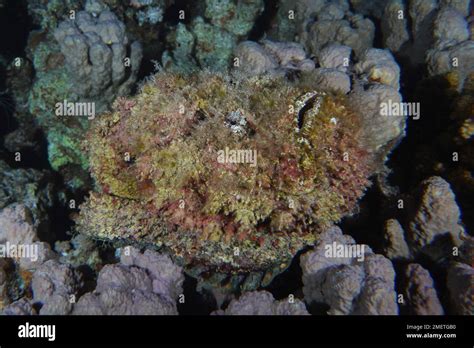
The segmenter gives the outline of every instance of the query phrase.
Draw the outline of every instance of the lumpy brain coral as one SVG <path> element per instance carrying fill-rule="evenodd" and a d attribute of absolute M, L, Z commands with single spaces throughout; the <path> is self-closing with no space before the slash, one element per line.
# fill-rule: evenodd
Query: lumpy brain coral
<path fill-rule="evenodd" d="M 368 177 L 373 171 L 375 161 L 362 142 L 362 128 L 358 116 L 349 109 L 346 96 L 331 95 L 320 92 L 308 82 L 289 83 L 283 79 L 258 77 L 243 79 L 204 72 L 189 76 L 160 72 L 144 85 L 137 96 L 129 99 L 120 98 L 115 102 L 113 111 L 96 119 L 86 142 L 93 176 L 98 185 L 83 205 L 77 221 L 78 230 L 99 239 L 136 244 L 143 247 L 165 248 L 189 267 L 198 266 L 208 270 L 232 273 L 263 270 L 283 266 L 302 248 L 315 242 L 320 231 L 354 211 L 358 199 L 369 184 Z"/>

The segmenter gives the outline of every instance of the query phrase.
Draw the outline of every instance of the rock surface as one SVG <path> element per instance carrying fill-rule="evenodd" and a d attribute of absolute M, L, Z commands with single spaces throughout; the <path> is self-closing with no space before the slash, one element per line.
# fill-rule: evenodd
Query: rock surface
<path fill-rule="evenodd" d="M 298 299 L 285 299 L 278 301 L 275 300 L 272 294 L 266 291 L 255 291 L 245 293 L 238 298 L 231 301 L 225 310 L 219 310 L 212 313 L 215 315 L 309 315 L 303 302 Z"/>
<path fill-rule="evenodd" d="M 439 299 L 432 279 L 430 273 L 419 264 L 409 264 L 405 270 L 405 284 L 403 294 L 407 302 L 407 307 L 412 315 L 443 315 L 444 311 Z"/>
<path fill-rule="evenodd" d="M 392 260 L 406 260 L 411 258 L 410 251 L 407 243 L 405 239 L 405 234 L 403 228 L 400 224 L 396 219 L 390 219 L 385 222 L 384 229 L 384 237 L 385 241 L 384 250 L 384 255 Z"/>
<path fill-rule="evenodd" d="M 121 264 L 107 265 L 99 272 L 96 289 L 82 296 L 74 308 L 73 314 L 80 315 L 88 314 L 93 315 L 103 314 L 112 315 L 178 315 L 176 301 L 183 291 L 182 286 L 184 279 L 181 268 L 173 264 L 169 256 L 159 254 L 149 250 L 142 254 L 136 248 L 126 247 L 121 253 Z"/>
<path fill-rule="evenodd" d="M 303 289 L 305 300 L 309 305 L 313 302 L 326 304 L 330 306 L 328 314 L 337 315 L 347 314 L 376 315 L 389 315 L 398 314 L 398 309 L 394 287 L 395 272 L 390 261 L 381 255 L 375 254 L 366 246 L 359 245 L 361 254 L 337 254 L 335 250 L 339 249 L 348 250 L 354 246 L 354 241 L 350 236 L 344 235 L 339 228 L 334 227 L 321 234 L 319 242 L 313 250 L 302 255 L 300 262 L 303 272 Z"/>
<path fill-rule="evenodd" d="M 455 200 L 455 196 L 450 187 L 449 183 L 440 177 L 431 177 L 423 182 L 419 190 L 419 197 L 417 205 L 414 210 L 414 214 L 407 230 L 407 240 L 414 253 L 421 253 L 426 255 L 435 260 L 448 257 L 452 252 L 452 247 L 461 245 L 459 237 L 463 229 L 460 223 L 460 210 Z"/>
<path fill-rule="evenodd" d="M 34 272 L 31 285 L 33 296 L 33 302 L 38 303 L 42 305 L 39 314 L 49 315 L 53 314 L 58 315 L 65 315 L 70 313 L 79 291 L 82 286 L 81 278 L 80 274 L 71 267 L 67 265 L 62 264 L 55 260 L 48 260 Z"/>

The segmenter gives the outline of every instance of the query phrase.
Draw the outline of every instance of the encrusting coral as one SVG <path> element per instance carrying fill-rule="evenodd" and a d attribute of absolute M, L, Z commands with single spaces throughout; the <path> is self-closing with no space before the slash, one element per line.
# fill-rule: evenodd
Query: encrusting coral
<path fill-rule="evenodd" d="M 91 5 L 96 2 L 89 1 L 85 11 L 77 11 L 72 18 L 69 16 L 58 24 L 51 32 L 32 32 L 29 38 L 29 49 L 35 72 L 35 78 L 28 95 L 29 112 L 45 133 L 48 143 L 48 160 L 54 170 L 60 171 L 68 185 L 75 190 L 87 186 L 88 180 L 87 175 L 88 165 L 87 160 L 80 148 L 80 144 L 89 126 L 90 118 L 103 111 L 119 96 L 128 94 L 136 81 L 143 53 L 140 42 L 131 38 L 124 23 L 111 11 L 105 9 L 98 11 L 101 7 Z M 89 106 L 89 117 L 84 117 L 84 112 L 73 115 L 78 117 L 64 117 L 62 113 L 58 114 L 58 105 L 71 102 Z M 33 124 L 32 119 L 27 120 Z"/>
<path fill-rule="evenodd" d="M 381 165 L 373 152 L 364 145 L 360 117 L 350 110 L 345 96 L 317 92 L 317 87 L 304 79 L 291 83 L 281 78 L 256 77 L 244 79 L 205 72 L 189 75 L 160 72 L 145 83 L 137 97 L 116 99 L 114 111 L 97 118 L 86 140 L 92 174 L 98 184 L 96 189 L 82 206 L 76 221 L 79 232 L 101 239 L 130 243 L 151 248 L 167 248 L 188 267 L 198 266 L 205 270 L 232 273 L 264 270 L 277 267 L 284 269 L 298 250 L 315 242 L 319 232 L 355 210 L 357 202 L 369 184 L 368 177 Z"/>

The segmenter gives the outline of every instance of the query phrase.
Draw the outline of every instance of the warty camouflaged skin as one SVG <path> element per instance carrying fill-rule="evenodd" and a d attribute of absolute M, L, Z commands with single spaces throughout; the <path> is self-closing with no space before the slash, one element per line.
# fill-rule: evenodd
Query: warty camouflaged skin
<path fill-rule="evenodd" d="M 95 119 L 86 144 L 93 174 L 98 187 L 81 207 L 76 223 L 79 232 L 101 239 L 152 248 L 166 248 L 189 268 L 198 266 L 204 270 L 233 273 L 263 270 L 278 267 L 284 270 L 298 250 L 315 242 L 319 232 L 354 211 L 369 182 L 368 177 L 379 164 L 364 146 L 360 118 L 347 107 L 347 97 L 322 93 L 308 82 L 290 83 L 286 80 L 261 77 L 243 79 L 204 72 L 194 75 L 183 75 L 160 72 L 143 85 L 139 94 L 131 99 L 120 98 L 115 102 L 114 111 Z"/>

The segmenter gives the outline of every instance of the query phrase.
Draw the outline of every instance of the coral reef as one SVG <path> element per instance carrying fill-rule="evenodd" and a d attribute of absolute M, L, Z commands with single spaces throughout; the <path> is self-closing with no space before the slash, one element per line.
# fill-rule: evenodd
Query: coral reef
<path fill-rule="evenodd" d="M 386 0 L 373 0 L 369 1 L 361 0 L 350 0 L 350 3 L 356 12 L 365 15 L 365 16 L 370 15 L 376 18 L 381 18 L 384 12 L 384 8 L 388 5 Z"/>
<path fill-rule="evenodd" d="M 132 247 L 126 247 L 120 250 L 120 264 L 106 265 L 98 273 L 95 289 L 91 292 L 84 293 L 86 282 L 83 273 L 65 262 L 61 263 L 54 259 L 44 262 L 32 272 L 31 282 L 24 287 L 31 289 L 31 293 L 12 302 L 8 294 L 11 290 L 13 279 L 9 279 L 8 275 L 10 265 L 4 262 L 0 263 L 0 300 L 4 315 L 60 315 L 107 314 L 111 315 L 130 314 L 160 314 L 164 315 L 177 314 L 176 300 L 184 293 L 182 288 L 184 277 L 181 267 L 173 264 L 169 256 L 164 255 L 148 250 L 143 253 Z M 77 259 L 72 260 L 77 263 Z"/>
<path fill-rule="evenodd" d="M 5 259 L 0 259 L 0 310 L 2 310 L 10 301 L 8 293 L 8 263 Z"/>
<path fill-rule="evenodd" d="M 431 258 L 435 260 L 445 257 L 450 254 L 453 245 L 460 246 L 460 241 L 459 237 L 463 229 L 459 224 L 460 218 L 460 211 L 455 201 L 455 197 L 448 183 L 440 177 L 432 177 L 422 183 L 420 199 L 414 211 L 414 215 L 409 224 L 407 232 L 408 242 L 414 253 L 420 252 L 427 255 Z"/>
<path fill-rule="evenodd" d="M 285 299 L 278 301 L 275 300 L 272 294 L 266 291 L 255 291 L 245 293 L 237 299 L 231 301 L 225 310 L 219 310 L 211 313 L 215 315 L 309 315 L 303 302 L 298 299 L 288 300 L 290 299 Z"/>
<path fill-rule="evenodd" d="M 54 0 L 50 1 L 36 0 L 28 0 L 28 12 L 34 23 L 40 26 L 44 30 L 50 30 L 56 27 L 63 17 L 70 14 L 70 11 L 79 11 L 83 4 L 83 0 Z"/>
<path fill-rule="evenodd" d="M 457 260 L 450 263 L 447 273 L 447 286 L 449 294 L 450 305 L 452 310 L 452 314 L 463 315 L 472 315 L 474 311 L 474 270 L 472 262 L 472 256 L 474 253 L 474 239 L 471 235 L 464 238 L 463 244 L 459 247 L 460 254 Z"/>
<path fill-rule="evenodd" d="M 164 12 L 169 5 L 171 1 L 163 0 L 78 0 L 73 1 L 69 0 L 54 0 L 50 1 L 32 0 L 28 0 L 28 11 L 35 24 L 39 25 L 42 30 L 53 30 L 64 17 L 71 15 L 71 11 L 78 12 L 83 9 L 90 13 L 97 14 L 106 10 L 111 10 L 117 13 L 126 20 L 127 25 L 141 27 L 145 26 L 150 27 L 154 26 L 162 21 Z M 134 31 L 138 31 L 134 27 Z"/>
<path fill-rule="evenodd" d="M 167 70 L 173 71 L 192 72 L 196 70 L 199 65 L 194 57 L 195 38 L 192 32 L 182 23 L 178 23 L 175 30 L 169 33 L 167 37 L 167 41 L 174 44 L 170 50 L 163 52 L 161 59 L 162 66 Z"/>
<path fill-rule="evenodd" d="M 400 75 L 400 69 L 389 50 L 373 49 L 369 49 L 364 52 L 359 62 L 355 67 L 356 72 L 360 75 L 364 76 L 368 81 L 375 81 L 391 87 L 398 91 L 400 87 L 399 85 Z"/>
<path fill-rule="evenodd" d="M 448 274 L 447 285 L 450 296 L 451 304 L 454 310 L 453 313 L 460 315 L 471 315 L 474 311 L 474 305 L 473 301 L 474 291 L 473 281 L 474 277 L 474 270 L 472 266 L 462 263 L 454 263 L 448 270 Z"/>
<path fill-rule="evenodd" d="M 453 247 L 459 247 L 462 241 L 461 237 L 464 231 L 460 218 L 460 213 L 455 196 L 448 182 L 440 177 L 431 177 L 423 181 L 408 200 L 409 208 L 408 213 L 403 217 L 404 227 L 396 219 L 390 219 L 385 222 L 384 234 L 385 244 L 383 249 L 386 256 L 391 259 L 408 260 L 422 256 L 427 257 L 433 261 L 440 262 L 450 257 Z"/>
<path fill-rule="evenodd" d="M 404 136 L 406 118 L 402 116 L 400 117 L 383 117 L 380 111 L 382 106 L 391 103 L 401 103 L 401 95 L 392 87 L 376 83 L 378 84 L 370 84 L 365 87 L 356 86 L 351 94 L 349 99 L 351 107 L 362 116 L 363 121 L 366 125 L 365 130 L 366 134 L 365 138 L 365 142 L 370 144 L 370 148 L 386 156 L 390 151 L 400 140 Z"/>
<path fill-rule="evenodd" d="M 399 91 L 400 69 L 392 54 L 387 50 L 369 49 L 362 53 L 355 65 L 351 58 L 352 48 L 338 44 L 329 44 L 320 51 L 319 59 L 307 57 L 303 46 L 297 43 L 262 40 L 261 44 L 250 41 L 245 41 L 239 44 L 234 52 L 239 63 L 234 67 L 234 71 L 248 75 L 254 75 L 265 74 L 273 76 L 286 75 L 297 72 L 306 72 L 306 79 L 313 79 L 319 90 L 335 93 L 349 94 L 349 98 L 352 108 L 360 114 L 363 119 L 366 142 L 370 144 L 370 148 L 379 153 L 381 158 L 386 156 L 394 146 L 404 135 L 406 116 L 390 117 L 381 114 L 381 109 L 383 105 L 399 104 L 402 100 Z M 315 62 L 320 66 L 314 70 Z"/>
<path fill-rule="evenodd" d="M 185 314 L 240 315 L 473 315 L 474 141 L 474 6 L 471 0 L 142 0 L 0 0 L 1 39 L 0 66 L 0 309 L 2 315 L 168 315 Z"/>
<path fill-rule="evenodd" d="M 421 82 L 420 102 L 425 105 L 429 105 L 430 101 L 442 98 L 447 101 L 445 107 L 439 110 L 435 109 L 426 111 L 431 115 L 417 125 L 417 130 L 423 129 L 432 124 L 431 132 L 420 132 L 420 143 L 410 163 L 415 169 L 411 180 L 415 185 L 427 177 L 435 175 L 444 178 L 450 185 L 456 196 L 456 200 L 462 211 L 471 211 L 474 207 L 474 196 L 472 171 L 474 170 L 473 154 L 474 149 L 472 120 L 474 101 L 472 97 L 474 90 L 474 73 L 470 74 L 464 81 L 462 89 L 458 91 L 460 77 L 457 72 L 451 72 L 441 76 L 429 78 Z M 468 226 L 472 226 L 473 221 L 473 214 L 463 214 L 463 222 Z"/>
<path fill-rule="evenodd" d="M 324 47 L 319 54 L 319 63 L 321 68 L 332 69 L 336 69 L 342 72 L 346 73 L 348 69 L 351 58 L 352 49 L 348 46 L 333 43 Z"/>
<path fill-rule="evenodd" d="M 463 81 L 472 71 L 474 66 L 473 57 L 474 42 L 470 33 L 468 20 L 471 13 L 469 0 L 451 1 L 431 1 L 418 0 L 410 1 L 392 0 L 384 3 L 370 1 L 363 5 L 358 1 L 352 1 L 356 9 L 364 9 L 364 13 L 371 14 L 381 21 L 384 47 L 388 48 L 394 53 L 405 58 L 414 66 L 418 66 L 426 62 L 429 74 L 433 76 L 444 74 L 451 71 L 457 71 L 460 76 L 458 88 L 462 88 Z"/>
<path fill-rule="evenodd" d="M 55 189 L 50 173 L 33 169 L 13 168 L 8 165 L 5 161 L 0 160 L 0 210 L 15 203 L 19 203 L 25 206 L 31 213 L 34 225 L 40 230 L 39 234 L 47 231 L 49 227 L 49 218 L 48 211 L 54 207 L 57 198 Z"/>
<path fill-rule="evenodd" d="M 81 11 L 76 14 L 75 20 L 62 21 L 54 31 L 54 36 L 59 45 L 61 52 L 64 57 L 68 72 L 69 81 L 75 86 L 74 92 L 79 96 L 85 98 L 100 96 L 105 104 L 112 102 L 116 96 L 128 93 L 132 84 L 136 79 L 137 70 L 140 65 L 142 50 L 140 44 L 136 41 L 130 43 L 125 32 L 125 26 L 111 11 L 103 11 L 95 15 L 85 11 Z M 97 105 L 97 113 L 105 108 Z M 130 64 L 126 65 L 126 58 L 130 59 Z M 130 50 L 128 56 L 126 50 Z"/>
<path fill-rule="evenodd" d="M 10 302 L 19 300 L 23 296 L 28 295 L 33 273 L 46 261 L 56 257 L 48 243 L 56 239 L 55 231 L 52 227 L 50 213 L 57 206 L 59 193 L 57 187 L 52 182 L 52 178 L 50 173 L 33 169 L 12 168 L 5 162 L 0 160 L 0 246 L 1 250 L 0 267 L 5 277 L 0 274 L 0 307 L 10 304 Z"/>
<path fill-rule="evenodd" d="M 82 286 L 81 275 L 69 265 L 62 264 L 55 260 L 49 260 L 44 263 L 34 272 L 31 285 L 33 296 L 32 302 L 41 304 L 41 308 L 38 314 L 45 315 L 65 315 L 70 313 L 78 293 Z"/>
<path fill-rule="evenodd" d="M 331 44 L 322 49 L 319 59 L 308 57 L 302 45 L 291 42 L 275 42 L 263 39 L 260 44 L 250 41 L 245 41 L 238 45 L 235 51 L 236 56 L 239 60 L 237 66 L 234 66 L 234 72 L 252 76 L 260 74 L 274 76 L 290 75 L 295 72 L 304 72 L 303 79 L 311 80 L 321 91 L 348 94 L 351 107 L 362 117 L 365 142 L 382 157 L 388 154 L 404 135 L 406 119 L 408 115 L 400 115 L 396 117 L 391 117 L 381 114 L 381 106 L 401 103 L 402 98 L 399 92 L 400 69 L 392 54 L 388 50 L 370 49 L 365 52 L 355 64 L 351 58 L 352 48 L 338 44 Z M 320 66 L 315 69 L 315 63 Z"/>
<path fill-rule="evenodd" d="M 350 91 L 351 87 L 351 83 L 350 79 L 347 75 L 340 71 L 336 69 L 329 69 L 319 68 L 314 71 L 314 77 L 317 84 L 323 89 L 327 91 L 346 94 Z"/>
<path fill-rule="evenodd" d="M 135 0 L 131 2 L 131 6 L 138 9 L 137 13 L 135 15 L 138 22 L 140 26 L 147 24 L 154 25 L 162 21 L 164 12 L 165 5 L 163 0 Z"/>
<path fill-rule="evenodd" d="M 302 255 L 300 262 L 303 273 L 303 289 L 305 301 L 309 304 L 313 302 L 326 304 L 330 307 L 328 313 L 332 315 L 350 314 L 369 315 L 391 315 L 398 314 L 398 309 L 394 287 L 395 272 L 390 261 L 381 255 L 373 253 L 368 246 L 364 246 L 362 254 L 357 257 L 350 257 L 337 255 L 330 257 L 327 252 L 327 248 L 334 245 L 349 246 L 354 245 L 354 241 L 349 235 L 343 235 L 341 230 L 336 226 L 323 232 L 313 250 Z"/>
<path fill-rule="evenodd" d="M 25 245 L 37 249 L 35 255 L 29 255 L 29 257 L 18 257 L 17 260 L 20 267 L 25 270 L 33 270 L 46 261 L 54 257 L 54 254 L 49 245 L 45 242 L 40 241 L 38 234 L 37 227 L 33 223 L 33 219 L 30 210 L 23 205 L 19 204 L 13 204 L 0 211 L 0 243 L 7 245 L 20 246 Z"/>
<path fill-rule="evenodd" d="M 48 142 L 48 158 L 53 169 L 62 171 L 71 187 L 76 188 L 83 186 L 87 181 L 86 175 L 81 176 L 71 172 L 86 172 L 88 167 L 87 161 L 81 149 L 81 141 L 91 121 L 96 115 L 105 110 L 116 97 L 129 93 L 132 85 L 135 81 L 142 56 L 141 45 L 136 41 L 130 42 L 125 32 L 125 27 L 112 12 L 104 9 L 101 13 L 80 11 L 75 14 L 73 19 L 69 18 L 61 22 L 51 33 L 33 32 L 30 36 L 30 49 L 36 74 L 34 83 L 29 94 L 29 111 L 45 131 Z M 82 103 L 84 114 L 64 116 L 58 113 L 58 103 Z M 49 37 L 54 34 L 56 42 Z M 94 112 L 85 114 L 86 109 Z"/>
<path fill-rule="evenodd" d="M 390 219 L 385 222 L 384 227 L 384 241 L 383 254 L 387 257 L 392 260 L 403 260 L 410 259 L 411 255 L 409 247 L 405 239 L 405 233 L 403 228 L 397 219 Z"/>
<path fill-rule="evenodd" d="M 75 305 L 73 315 L 93 314 L 126 315 L 172 315 L 177 314 L 176 303 L 178 296 L 182 294 L 182 285 L 184 277 L 179 266 L 173 264 L 168 256 L 147 250 L 143 254 L 133 247 L 125 247 L 121 252 L 121 264 L 107 265 L 99 272 L 96 289 L 92 292 L 84 294 Z"/>
<path fill-rule="evenodd" d="M 17 301 L 11 303 L 11 304 L 4 308 L 3 313 L 3 315 L 35 315 L 36 313 L 35 309 L 33 307 L 29 301 L 25 298 L 22 298 Z"/>
<path fill-rule="evenodd" d="M 93 240 L 83 235 L 78 234 L 70 240 L 62 241 L 56 241 L 54 249 L 59 256 L 59 262 L 71 265 L 74 267 L 78 267 L 83 265 L 87 265 L 91 267 L 91 269 L 98 271 L 101 267 L 103 262 L 101 258 L 98 246 Z"/>
<path fill-rule="evenodd" d="M 145 271 L 138 268 L 128 268 L 118 265 L 106 265 L 99 274 L 95 293 L 88 293 L 81 297 L 74 309 L 73 314 L 78 315 L 90 314 L 127 315 L 148 315 L 157 314 L 166 315 L 177 314 L 175 306 L 161 299 L 159 295 L 153 293 L 152 290 L 151 280 L 147 275 Z"/>
<path fill-rule="evenodd" d="M 264 6 L 264 0 L 250 0 L 246 1 L 228 0 L 205 0 L 205 9 L 192 19 L 190 24 L 178 23 L 176 30 L 168 35 L 167 40 L 170 48 L 162 54 L 162 66 L 168 70 L 191 71 L 198 67 L 221 71 L 227 70 L 231 63 L 232 53 L 239 40 L 245 38 L 253 28 L 256 18 L 262 13 Z"/>
<path fill-rule="evenodd" d="M 410 34 L 408 31 L 408 19 L 406 15 L 406 7 L 403 0 L 392 0 L 387 2 L 386 6 L 383 9 L 383 15 L 379 12 L 377 16 L 382 19 L 381 29 L 383 34 L 383 42 L 384 46 L 394 52 L 400 52 L 407 47 L 406 45 L 410 38 Z"/>
<path fill-rule="evenodd" d="M 469 39 L 469 29 L 464 15 L 455 9 L 450 7 L 444 7 L 438 12 L 433 25 L 433 31 L 434 47 L 427 52 L 426 61 L 427 61 L 429 73 L 433 76 L 443 74 L 455 69 L 459 75 L 459 82 L 458 89 L 462 88 L 463 82 L 468 75 L 474 71 L 474 41 Z"/>
<path fill-rule="evenodd" d="M 58 0 L 48 1 L 47 3 L 34 0 L 30 0 L 30 13 L 35 23 L 39 25 L 42 31 L 47 32 L 54 31 L 58 24 L 66 18 L 70 18 L 73 10 L 76 15 L 79 11 L 84 10 L 96 17 L 102 12 L 107 11 L 113 12 L 117 17 L 126 27 L 132 42 L 136 40 L 142 43 L 144 56 L 148 59 L 155 59 L 163 52 L 163 44 L 160 39 L 160 33 L 163 32 L 165 24 L 163 22 L 166 12 L 173 4 L 175 0 L 77 0 L 72 2 L 68 0 Z M 38 17 L 36 14 L 42 14 Z"/>
<path fill-rule="evenodd" d="M 363 54 L 365 50 L 373 46 L 373 42 L 375 33 L 375 27 L 371 20 L 359 14 L 355 14 L 350 11 L 350 7 L 348 2 L 344 0 L 330 1 L 317 1 L 305 0 L 294 2 L 284 0 L 280 0 L 277 16 L 272 27 L 268 32 L 269 38 L 281 41 L 294 41 L 295 39 L 304 45 L 309 52 L 317 57 L 325 46 L 329 44 L 337 43 L 351 47 L 354 51 L 357 57 Z"/>
<path fill-rule="evenodd" d="M 13 153 L 17 152 L 24 153 L 28 151 L 39 155 L 41 151 L 39 141 L 40 136 L 39 127 L 33 122 L 31 122 L 31 116 L 28 112 L 28 99 L 29 91 L 33 82 L 33 74 L 34 70 L 31 62 L 27 59 L 19 59 L 20 66 L 17 66 L 17 61 L 13 60 L 6 66 L 6 86 L 15 105 L 14 114 L 15 119 L 18 123 L 18 128 L 5 136 L 4 145 L 7 150 Z"/>
<path fill-rule="evenodd" d="M 405 274 L 406 278 L 403 293 L 407 302 L 406 304 L 409 309 L 411 315 L 443 315 L 444 311 L 438 298 L 438 296 L 431 277 L 428 271 L 418 264 L 410 264 L 406 267 Z"/>
<path fill-rule="evenodd" d="M 235 49 L 234 56 L 239 59 L 238 66 L 239 70 L 251 75 L 255 75 L 267 73 L 274 75 L 284 75 L 288 70 L 299 71 L 309 71 L 313 70 L 315 65 L 313 61 L 308 58 L 302 45 L 291 42 L 275 42 L 267 40 L 263 40 L 261 45 L 252 41 L 242 41 Z"/>
<path fill-rule="evenodd" d="M 146 250 L 142 253 L 137 249 L 133 247 L 128 247 L 128 249 L 122 250 L 120 259 L 122 264 L 129 266 L 135 266 L 146 270 L 152 279 L 152 284 L 153 292 L 172 302 L 176 300 L 183 291 L 182 287 L 184 279 L 181 267 L 174 264 L 168 255 L 159 254 L 150 250 Z"/>

